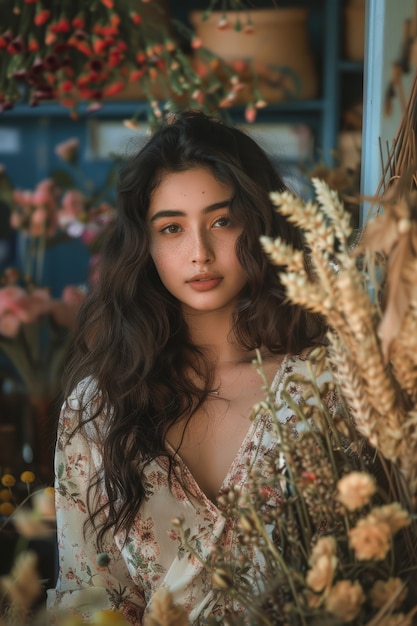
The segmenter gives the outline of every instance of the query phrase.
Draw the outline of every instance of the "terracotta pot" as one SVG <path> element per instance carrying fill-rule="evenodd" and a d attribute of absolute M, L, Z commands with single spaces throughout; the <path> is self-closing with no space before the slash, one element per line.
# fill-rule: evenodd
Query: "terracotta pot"
<path fill-rule="evenodd" d="M 241 67 L 243 61 L 248 65 L 247 72 L 237 69 L 243 81 L 255 71 L 255 78 L 265 100 L 272 102 L 280 101 L 287 97 L 302 99 L 314 98 L 317 94 L 317 78 L 315 65 L 309 44 L 307 25 L 308 10 L 303 8 L 277 8 L 275 9 L 259 9 L 250 11 L 250 17 L 254 26 L 254 32 L 247 34 L 235 31 L 233 27 L 237 14 L 233 12 L 213 12 L 208 20 L 202 21 L 203 12 L 197 11 L 191 12 L 189 17 L 197 36 L 201 38 L 203 45 L 236 69 Z M 219 30 L 218 23 L 226 15 L 230 25 L 226 30 Z M 245 19 L 242 14 L 241 21 Z"/>

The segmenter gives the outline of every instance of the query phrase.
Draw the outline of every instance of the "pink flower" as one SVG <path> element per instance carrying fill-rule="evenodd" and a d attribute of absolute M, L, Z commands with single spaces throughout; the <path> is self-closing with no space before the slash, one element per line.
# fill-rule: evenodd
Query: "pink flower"
<path fill-rule="evenodd" d="M 65 193 L 62 199 L 60 211 L 58 213 L 58 222 L 61 227 L 65 227 L 70 222 L 79 218 L 84 211 L 86 198 L 82 192 L 75 190 L 70 190 Z"/>
<path fill-rule="evenodd" d="M 44 179 L 37 185 L 32 195 L 31 202 L 36 206 L 42 205 L 43 206 L 50 210 L 56 210 L 57 206 L 57 202 L 58 190 L 54 182 L 50 179 Z"/>
<path fill-rule="evenodd" d="M 99 110 L 103 107 L 103 104 L 102 104 L 98 102 L 92 102 L 92 103 L 88 105 L 87 110 L 89 112 L 95 112 Z"/>
<path fill-rule="evenodd" d="M 14 229 L 18 230 L 22 225 L 22 219 L 21 215 L 14 211 L 13 211 L 10 216 L 10 226 Z"/>
<path fill-rule="evenodd" d="M 22 323 L 33 323 L 42 315 L 49 313 L 51 309 L 52 301 L 49 290 L 45 288 L 41 289 L 34 289 L 30 294 L 24 294 L 15 304 L 15 312 Z"/>
<path fill-rule="evenodd" d="M 72 286 L 68 286 L 63 289 L 62 295 L 62 301 L 70 305 L 74 305 L 78 306 L 82 303 L 85 298 L 85 294 L 82 290 L 77 287 Z"/>
<path fill-rule="evenodd" d="M 29 205 L 30 205 L 32 197 L 32 192 L 27 190 L 21 190 L 17 189 L 13 191 L 13 198 L 16 203 L 22 206 Z"/>
<path fill-rule="evenodd" d="M 47 220 L 48 214 L 45 208 L 38 208 L 33 212 L 32 217 L 32 225 L 37 226 L 44 226 Z"/>
<path fill-rule="evenodd" d="M 255 107 L 252 105 L 248 105 L 245 110 L 244 117 L 245 115 L 245 120 L 249 123 L 253 123 L 255 120 L 257 115 L 257 111 Z"/>
<path fill-rule="evenodd" d="M 0 334 L 9 337 L 16 337 L 19 331 L 20 325 L 34 323 L 40 316 L 50 314 L 52 315 L 56 323 L 72 329 L 76 314 L 86 294 L 74 287 L 65 287 L 61 300 L 53 300 L 47 288 L 37 288 L 29 293 L 20 287 L 12 285 L 0 289 Z"/>
<path fill-rule="evenodd" d="M 32 236 L 37 237 L 41 235 L 46 232 L 46 226 L 48 215 L 47 211 L 42 208 L 38 208 L 33 212 L 31 220 L 31 226 L 30 231 Z"/>
<path fill-rule="evenodd" d="M 17 302 L 25 296 L 26 296 L 25 290 L 17 286 L 12 285 L 7 287 L 0 289 L 0 316 L 7 312 L 16 312 L 17 306 Z"/>
<path fill-rule="evenodd" d="M 99 233 L 97 229 L 93 227 L 86 227 L 83 231 L 82 236 L 82 240 L 87 246 L 93 244 L 97 237 Z"/>

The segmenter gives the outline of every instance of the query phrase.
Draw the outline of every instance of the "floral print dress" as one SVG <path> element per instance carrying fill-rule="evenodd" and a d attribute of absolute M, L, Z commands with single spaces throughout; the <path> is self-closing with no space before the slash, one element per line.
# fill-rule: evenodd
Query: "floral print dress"
<path fill-rule="evenodd" d="M 143 504 L 127 537 L 121 532 L 106 534 L 105 553 L 99 555 L 94 536 L 88 529 L 84 538 L 84 523 L 87 519 L 86 492 L 94 474 L 103 467 L 99 448 L 94 442 L 97 425 L 90 423 L 67 440 L 76 423 L 79 404 L 77 390 L 68 400 L 61 413 L 55 458 L 59 572 L 56 588 L 48 590 L 48 609 L 52 622 L 59 611 L 73 611 L 87 618 L 98 609 L 117 608 L 133 624 L 139 625 L 155 591 L 162 585 L 169 589 L 176 603 L 182 604 L 188 612 L 190 624 L 202 625 L 209 616 L 220 620 L 229 611 L 243 611 L 236 601 L 213 585 L 211 575 L 204 566 L 215 548 L 219 547 L 237 557 L 244 549 L 253 566 L 253 578 L 262 571 L 263 563 L 255 548 L 239 545 L 237 522 L 223 515 L 221 508 L 207 498 L 178 454 L 174 458 L 174 472 L 169 486 L 167 458 L 157 458 L 146 467 L 145 474 L 149 496 Z M 270 414 L 260 412 L 252 422 L 248 422 L 248 431 L 222 485 L 219 496 L 232 488 L 244 491 L 252 468 L 262 473 L 267 467 L 266 457 L 279 445 Z M 289 374 L 307 375 L 306 356 L 286 355 L 280 365 L 271 385 L 279 406 L 278 419 L 283 423 L 294 418 L 293 412 L 280 399 L 283 383 Z M 183 518 L 190 542 L 196 547 L 192 555 L 181 544 L 178 528 L 173 523 L 173 518 Z M 268 493 L 268 506 L 276 507 L 282 497 L 278 487 Z M 290 392 L 295 402 L 302 403 L 301 386 L 291 383 Z M 334 400 L 328 399 L 330 409 Z M 105 503 L 105 496 L 103 492 L 100 497 Z"/>

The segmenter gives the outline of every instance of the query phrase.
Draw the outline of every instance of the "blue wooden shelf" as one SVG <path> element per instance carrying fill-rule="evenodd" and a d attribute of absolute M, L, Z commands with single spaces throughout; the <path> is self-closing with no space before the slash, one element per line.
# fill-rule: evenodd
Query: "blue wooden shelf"
<path fill-rule="evenodd" d="M 340 60 L 338 64 L 338 67 L 341 72 L 350 73 L 355 73 L 359 74 L 363 73 L 364 66 L 363 62 L 359 61 L 341 60 Z"/>
<path fill-rule="evenodd" d="M 88 104 L 81 103 L 77 110 L 80 116 L 85 117 L 126 117 L 131 116 L 139 111 L 146 115 L 149 107 L 145 101 L 136 101 L 132 100 L 126 101 L 121 101 L 114 102 L 104 102 L 102 108 L 93 112 L 88 112 Z M 0 114 L 0 122 L 5 121 L 9 118 L 34 117 L 54 117 L 69 118 L 70 113 L 69 109 L 57 103 L 43 103 L 37 106 L 33 107 L 25 103 L 17 103 L 14 108 Z M 323 99 L 312 99 L 310 100 L 290 100 L 274 103 L 269 103 L 267 107 L 258 111 L 258 115 L 271 114 L 275 115 L 307 112 L 312 113 L 316 112 L 322 114 L 324 106 Z M 227 110 L 233 114 L 244 112 L 245 107 L 242 105 L 233 107 Z"/>

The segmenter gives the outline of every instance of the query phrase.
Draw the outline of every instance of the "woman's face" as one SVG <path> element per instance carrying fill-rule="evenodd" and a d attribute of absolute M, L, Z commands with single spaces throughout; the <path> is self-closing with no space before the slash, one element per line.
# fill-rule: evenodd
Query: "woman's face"
<path fill-rule="evenodd" d="M 147 222 L 150 234 L 150 252 L 161 280 L 169 292 L 181 303 L 184 311 L 209 312 L 235 306 L 238 296 L 247 282 L 247 277 L 236 255 L 236 242 L 242 231 L 242 226 L 231 219 L 229 211 L 229 205 L 232 195 L 232 187 L 218 181 L 208 168 L 198 167 L 186 171 L 166 174 L 157 188 L 152 194 L 147 217 Z"/>

